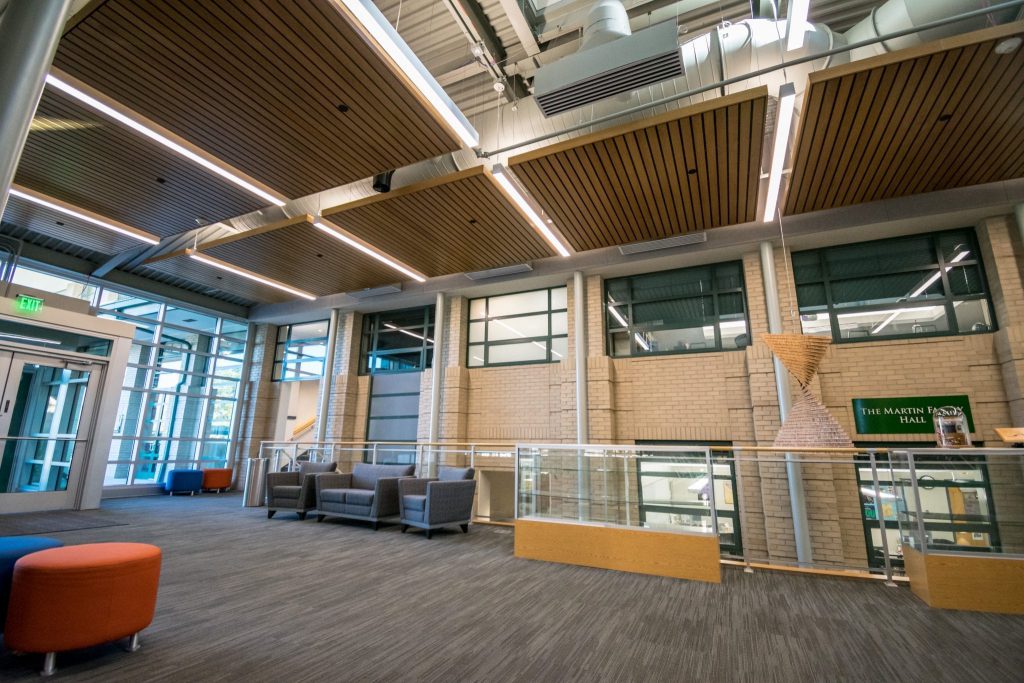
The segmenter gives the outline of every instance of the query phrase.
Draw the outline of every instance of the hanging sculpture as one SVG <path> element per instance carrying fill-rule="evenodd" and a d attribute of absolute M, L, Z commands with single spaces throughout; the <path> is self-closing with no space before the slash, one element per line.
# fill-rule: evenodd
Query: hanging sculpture
<path fill-rule="evenodd" d="M 762 335 L 764 342 L 798 382 L 798 392 L 790 412 L 776 436 L 774 443 L 775 447 L 806 448 L 810 447 L 849 448 L 853 446 L 851 439 L 842 427 L 809 388 L 831 341 L 825 337 L 788 333 Z"/>

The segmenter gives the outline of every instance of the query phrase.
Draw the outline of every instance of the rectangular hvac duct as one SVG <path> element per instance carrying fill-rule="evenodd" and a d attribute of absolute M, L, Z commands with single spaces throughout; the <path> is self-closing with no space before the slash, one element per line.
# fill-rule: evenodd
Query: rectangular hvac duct
<path fill-rule="evenodd" d="M 400 293 L 402 290 L 401 284 L 395 284 L 371 288 L 367 288 L 360 290 L 347 292 L 346 294 L 351 297 L 357 299 L 362 299 L 390 294 Z"/>
<path fill-rule="evenodd" d="M 706 242 L 707 240 L 707 233 L 703 231 L 662 239 L 620 246 L 619 250 L 622 255 L 630 255 Z"/>
<path fill-rule="evenodd" d="M 527 263 L 513 265 L 495 268 L 481 271 L 468 272 L 464 275 L 471 280 L 478 280 L 528 272 L 533 270 L 532 265 Z"/>
<path fill-rule="evenodd" d="M 548 117 L 622 93 L 683 75 L 683 67 L 676 22 L 668 21 L 618 39 L 565 57 L 538 70 L 533 81 L 535 99 L 544 115 Z"/>

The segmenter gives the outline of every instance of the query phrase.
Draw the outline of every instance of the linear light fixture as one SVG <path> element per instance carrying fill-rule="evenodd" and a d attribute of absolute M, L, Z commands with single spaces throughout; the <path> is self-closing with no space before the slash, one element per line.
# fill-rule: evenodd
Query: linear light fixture
<path fill-rule="evenodd" d="M 791 51 L 799 49 L 804 45 L 804 39 L 805 29 L 807 22 L 809 7 L 809 0 L 789 0 L 787 12 L 787 51 Z"/>
<path fill-rule="evenodd" d="M 333 0 L 352 17 L 361 29 L 373 39 L 385 57 L 391 60 L 464 144 L 471 148 L 479 146 L 479 134 L 462 113 L 398 33 L 370 0 Z"/>
<path fill-rule="evenodd" d="M 284 206 L 287 202 L 263 190 L 251 183 L 194 152 L 134 119 L 124 114 L 94 97 L 49 73 L 46 78 L 47 84 L 171 150 L 258 197 L 279 207 Z"/>
<path fill-rule="evenodd" d="M 434 343 L 433 339 L 428 338 L 422 335 L 417 334 L 410 331 L 402 329 L 390 323 L 385 323 L 385 328 L 402 333 L 420 340 L 425 341 L 429 343 Z"/>
<path fill-rule="evenodd" d="M 210 266 L 282 291 L 307 300 L 316 300 L 317 296 L 308 292 L 291 287 L 282 283 L 262 276 L 242 268 L 236 267 L 214 258 L 199 253 L 193 249 L 187 249 L 186 252 L 190 258 Z"/>
<path fill-rule="evenodd" d="M 780 88 L 776 116 L 774 135 L 773 149 L 763 222 L 769 222 L 774 220 L 777 208 L 785 159 L 788 147 L 795 105 L 795 86 L 791 83 L 785 83 Z"/>
<path fill-rule="evenodd" d="M 102 228 L 155 246 L 160 243 L 159 238 L 149 233 L 126 226 L 119 226 L 107 221 L 98 219 L 48 199 L 41 195 L 23 190 L 12 186 L 9 191 L 10 195 L 55 211 Z"/>
<path fill-rule="evenodd" d="M 506 195 L 528 219 L 549 244 L 562 257 L 570 256 L 568 249 L 561 243 L 547 224 L 536 211 L 527 200 L 525 196 L 511 180 L 508 175 L 506 169 L 500 166 L 495 166 L 490 173 Z"/>
<path fill-rule="evenodd" d="M 371 249 L 333 228 L 321 222 L 317 221 L 313 223 L 314 227 L 348 245 L 368 255 L 420 283 L 425 282 L 425 277 L 403 266 L 397 262 Z"/>
<path fill-rule="evenodd" d="M 925 282 L 914 290 L 907 298 L 911 299 L 921 295 L 925 291 L 936 281 L 940 278 L 943 272 L 948 272 L 952 269 L 953 265 L 948 265 L 942 270 L 938 271 L 930 276 Z M 910 309 L 901 308 L 894 311 L 882 322 L 876 327 L 870 330 L 869 334 L 876 334 L 890 324 L 901 314 L 908 311 L 917 310 L 912 308 Z M 970 254 L 970 250 L 965 250 L 958 253 L 949 263 L 951 264 L 960 262 Z"/>

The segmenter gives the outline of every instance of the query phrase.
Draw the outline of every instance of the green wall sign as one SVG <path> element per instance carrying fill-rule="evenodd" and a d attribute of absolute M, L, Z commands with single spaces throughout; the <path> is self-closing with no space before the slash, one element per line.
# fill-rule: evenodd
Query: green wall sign
<path fill-rule="evenodd" d="M 966 417 L 970 431 L 975 430 L 968 397 L 964 395 L 944 396 L 883 398 L 861 398 L 852 400 L 857 434 L 889 434 L 934 433 L 932 413 L 935 409 L 946 406 L 955 406 L 962 409 Z"/>
<path fill-rule="evenodd" d="M 35 313 L 41 311 L 44 303 L 44 299 L 25 295 L 18 295 L 16 301 L 16 308 L 18 312 L 25 313 Z"/>

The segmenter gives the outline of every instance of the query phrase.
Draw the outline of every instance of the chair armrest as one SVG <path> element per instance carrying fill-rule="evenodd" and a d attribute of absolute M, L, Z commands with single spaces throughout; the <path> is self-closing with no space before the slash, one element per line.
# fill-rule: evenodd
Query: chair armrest
<path fill-rule="evenodd" d="M 476 480 L 458 480 L 456 481 L 434 481 L 428 483 L 426 497 L 426 519 L 429 524 L 442 524 L 454 522 L 460 522 L 470 519 L 476 486 Z"/>
<path fill-rule="evenodd" d="M 266 474 L 266 485 L 268 490 L 272 487 L 286 485 L 299 485 L 300 481 L 298 472 L 271 472 Z"/>
<path fill-rule="evenodd" d="M 317 506 L 319 506 L 322 491 L 330 489 L 345 488 L 351 488 L 352 475 L 336 473 L 320 473 L 313 475 L 315 478 L 315 485 Z"/>
<path fill-rule="evenodd" d="M 371 509 L 371 516 L 376 517 L 381 517 L 395 515 L 399 513 L 399 482 L 404 479 L 412 479 L 412 477 L 383 477 L 376 480 L 373 502 Z"/>

